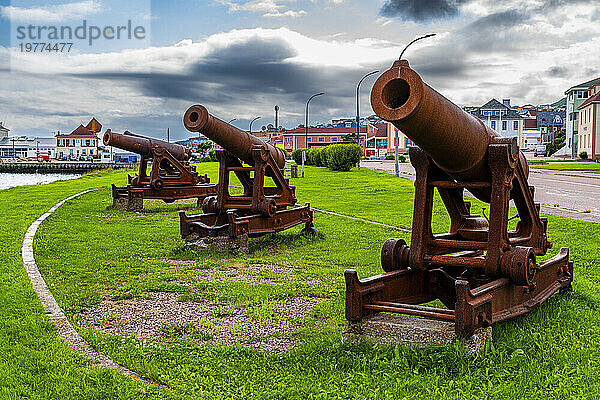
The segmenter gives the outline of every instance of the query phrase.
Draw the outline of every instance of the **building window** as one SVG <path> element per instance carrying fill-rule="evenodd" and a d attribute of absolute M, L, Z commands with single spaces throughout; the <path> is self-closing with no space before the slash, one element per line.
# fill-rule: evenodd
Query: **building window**
<path fill-rule="evenodd" d="M 507 121 L 502 121 L 502 129 L 503 131 L 507 130 Z"/>
<path fill-rule="evenodd" d="M 81 139 L 75 139 L 75 146 L 80 146 L 81 144 Z"/>
<path fill-rule="evenodd" d="M 491 121 L 491 128 L 495 130 L 496 128 L 496 121 Z"/>
<path fill-rule="evenodd" d="M 323 142 L 324 141 L 324 137 L 319 137 L 318 140 L 319 142 Z"/>
<path fill-rule="evenodd" d="M 336 137 L 332 137 L 331 141 L 332 139 L 332 142 L 334 142 L 338 141 L 338 138 Z"/>
<path fill-rule="evenodd" d="M 311 142 L 312 140 L 311 136 L 310 138 L 309 136 L 307 139 L 308 142 Z"/>
<path fill-rule="evenodd" d="M 518 121 L 514 121 L 513 126 L 513 130 L 518 131 L 519 127 L 519 125 Z"/>

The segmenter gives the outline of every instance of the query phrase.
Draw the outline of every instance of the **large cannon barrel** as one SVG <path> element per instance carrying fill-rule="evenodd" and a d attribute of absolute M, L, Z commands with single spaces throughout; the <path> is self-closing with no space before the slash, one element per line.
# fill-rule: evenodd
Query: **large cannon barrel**
<path fill-rule="evenodd" d="M 488 181 L 492 175 L 487 162 L 487 151 L 491 138 L 500 136 L 479 119 L 464 111 L 422 81 L 421 77 L 411 68 L 406 60 L 397 60 L 393 66 L 379 77 L 372 88 L 371 97 L 371 104 L 374 111 L 381 118 L 392 123 L 433 159 L 438 166 L 452 177 L 460 181 Z M 489 200 L 489 194 L 473 193 L 483 200 Z M 520 154 L 521 162 L 527 174 L 527 166 L 524 156 Z"/>
<path fill-rule="evenodd" d="M 187 129 L 192 132 L 199 132 L 208 137 L 238 158 L 250 164 L 254 163 L 252 156 L 252 148 L 256 145 L 266 148 L 278 166 L 282 169 L 285 165 L 285 154 L 282 150 L 271 145 L 250 134 L 227 123 L 208 113 L 207 109 L 201 105 L 192 105 L 186 112 L 184 116 L 184 124 Z"/>
<path fill-rule="evenodd" d="M 108 145 L 139 154 L 144 157 L 149 158 L 153 158 L 153 152 L 152 150 L 156 145 L 168 151 L 172 156 L 181 161 L 187 161 L 192 155 L 191 149 L 181 145 L 139 135 L 126 131 L 123 134 L 111 131 L 109 128 L 103 136 L 103 141 L 104 145 Z"/>

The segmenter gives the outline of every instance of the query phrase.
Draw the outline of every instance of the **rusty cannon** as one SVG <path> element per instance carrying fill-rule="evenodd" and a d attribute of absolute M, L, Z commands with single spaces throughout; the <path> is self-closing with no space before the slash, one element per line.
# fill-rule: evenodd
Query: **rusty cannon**
<path fill-rule="evenodd" d="M 540 216 L 540 205 L 534 202 L 534 187 L 528 185 L 528 166 L 515 138 L 501 137 L 483 122 L 467 113 L 427 85 L 405 60 L 399 60 L 378 78 L 371 92 L 372 107 L 377 115 L 397 127 L 419 147 L 410 148 L 410 160 L 416 171 L 412 234 L 410 247 L 401 239 L 387 239 L 381 251 L 382 274 L 359 281 L 355 270 L 345 270 L 346 292 L 346 320 L 356 322 L 371 314 L 383 312 L 417 316 L 452 322 L 457 336 L 468 337 L 480 328 L 524 314 L 550 297 L 554 292 L 570 290 L 573 277 L 573 262 L 569 260 L 569 249 L 562 247 L 556 256 L 543 261 L 538 261 L 552 246 L 547 237 L 547 220 Z M 450 218 L 449 232 L 433 235 L 432 216 L 435 188 L 438 192 Z M 465 190 L 489 205 L 489 216 L 470 213 L 471 203 L 464 199 Z M 446 307 L 429 307 L 422 304 L 438 299 Z M 516 215 L 509 217 L 511 199 L 517 211 Z"/>
<path fill-rule="evenodd" d="M 216 184 L 210 184 L 210 179 L 205 175 L 199 175 L 195 166 L 189 165 L 189 160 L 192 154 L 191 149 L 180 145 L 138 135 L 127 131 L 121 133 L 112 132 L 109 128 L 103 136 L 103 144 L 115 147 L 141 155 L 138 174 L 133 177 L 128 175 L 128 186 L 119 187 L 112 185 L 113 205 L 116 209 L 131 211 L 140 211 L 143 206 L 143 199 L 160 199 L 167 203 L 180 199 L 197 198 L 199 203 L 208 196 L 216 194 Z M 153 162 L 150 176 L 147 171 L 149 161 Z"/>
<path fill-rule="evenodd" d="M 184 116 L 184 125 L 190 132 L 199 132 L 208 137 L 221 146 L 224 150 L 217 150 L 216 155 L 219 162 L 219 184 L 216 196 L 206 198 L 202 205 L 204 214 L 188 217 L 184 212 L 180 212 L 180 224 L 181 234 L 187 241 L 215 237 L 225 237 L 242 241 L 241 247 L 247 247 L 247 238 L 280 231 L 305 223 L 303 233 L 314 233 L 312 210 L 307 202 L 304 206 L 296 206 L 295 187 L 289 185 L 289 179 L 284 177 L 285 155 L 282 150 L 209 114 L 205 107 L 195 104 L 187 110 Z M 230 173 L 234 173 L 244 190 L 239 194 L 230 193 Z"/>

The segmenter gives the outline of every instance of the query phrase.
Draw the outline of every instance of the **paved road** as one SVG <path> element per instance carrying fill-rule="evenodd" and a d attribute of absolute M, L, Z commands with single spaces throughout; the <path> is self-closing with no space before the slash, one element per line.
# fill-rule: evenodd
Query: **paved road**
<path fill-rule="evenodd" d="M 571 171 L 558 171 L 530 169 L 529 181 L 535 188 L 535 201 L 542 204 L 542 212 L 578 219 L 600 223 L 600 174 L 595 174 Z M 394 174 L 394 161 L 362 161 L 361 166 Z M 400 164 L 400 175 L 411 180 L 415 180 L 415 171 L 409 162 Z"/>

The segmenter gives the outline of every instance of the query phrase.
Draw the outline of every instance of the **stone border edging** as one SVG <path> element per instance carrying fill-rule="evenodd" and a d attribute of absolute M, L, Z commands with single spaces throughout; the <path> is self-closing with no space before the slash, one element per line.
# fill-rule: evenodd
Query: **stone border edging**
<path fill-rule="evenodd" d="M 57 329 L 58 336 L 62 339 L 73 349 L 85 357 L 97 362 L 102 366 L 106 366 L 112 368 L 125 375 L 133 379 L 151 385 L 162 386 L 118 364 L 108 357 L 91 348 L 73 327 L 51 293 L 38 268 L 35 259 L 33 246 L 35 235 L 40 224 L 66 202 L 82 195 L 100 189 L 96 188 L 84 191 L 73 195 L 59 202 L 30 225 L 23 239 L 21 252 L 23 264 L 33 288 L 41 302 L 50 320 L 53 321 Z"/>

